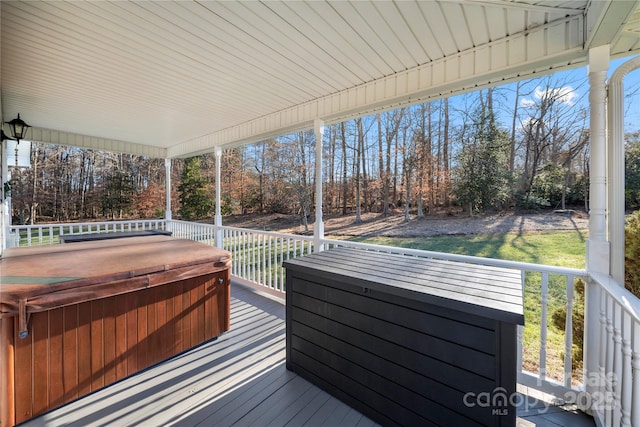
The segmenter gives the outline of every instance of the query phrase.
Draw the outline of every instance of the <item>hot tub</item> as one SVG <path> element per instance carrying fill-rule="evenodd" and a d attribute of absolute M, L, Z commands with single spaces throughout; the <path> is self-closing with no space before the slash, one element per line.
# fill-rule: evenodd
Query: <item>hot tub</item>
<path fill-rule="evenodd" d="M 229 329 L 230 271 L 231 256 L 228 252 L 193 241 L 162 236 L 148 236 L 40 247 L 7 249 L 0 260 L 0 426 L 13 425 L 73 400 L 218 336 Z"/>

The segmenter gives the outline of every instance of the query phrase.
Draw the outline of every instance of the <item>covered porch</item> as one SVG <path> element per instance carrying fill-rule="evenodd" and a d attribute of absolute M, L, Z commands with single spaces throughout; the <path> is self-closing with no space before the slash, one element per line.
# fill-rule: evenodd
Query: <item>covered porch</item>
<path fill-rule="evenodd" d="M 601 349 L 604 363 L 610 364 L 615 379 L 631 371 L 630 385 L 634 386 L 637 376 L 632 358 L 616 360 L 616 338 L 621 345 L 623 331 L 636 331 L 629 324 L 637 325 L 637 302 L 614 281 L 595 276 L 590 279 L 587 271 L 583 270 L 373 245 L 325 238 L 321 242 L 324 250 L 335 248 L 351 248 L 384 253 L 505 268 L 519 271 L 524 287 L 534 276 L 541 280 L 542 286 L 537 297 L 541 307 L 540 334 L 533 350 L 536 362 L 532 368 L 530 361 L 523 361 L 523 327 L 518 327 L 517 350 L 517 378 L 519 395 L 512 397 L 519 406 L 518 425 L 546 425 L 552 420 L 560 425 L 598 425 L 597 416 L 613 420 L 623 407 L 623 388 L 603 377 L 576 370 L 572 363 L 573 317 L 567 316 L 564 334 L 564 359 L 559 370 L 547 366 L 550 361 L 546 332 L 549 327 L 550 282 L 561 283 L 569 313 L 576 302 L 575 280 L 581 278 L 596 286 L 603 299 L 599 307 L 596 336 L 605 343 Z M 265 358 L 264 371 L 277 370 L 289 380 L 296 377 L 290 373 L 284 374 L 283 355 L 273 358 L 272 350 L 284 351 L 284 302 L 286 295 L 286 274 L 281 262 L 316 252 L 314 237 L 172 220 L 141 221 L 27 226 L 12 226 L 12 232 L 21 236 L 22 245 L 35 246 L 57 244 L 60 236 L 152 230 L 168 230 L 175 237 L 195 240 L 213 246 L 219 246 L 233 254 L 232 275 L 233 282 L 232 327 L 229 333 L 189 353 L 198 355 L 196 365 L 203 362 L 205 371 L 215 370 L 218 355 L 226 357 L 219 345 L 230 340 L 229 345 L 245 346 L 246 352 L 233 352 L 239 361 L 227 370 L 223 371 L 222 390 L 217 383 L 209 384 L 211 377 L 202 380 L 213 395 L 203 400 L 210 404 L 225 396 L 228 386 L 243 399 L 252 397 L 235 390 L 247 381 L 242 375 L 254 372 L 244 364 Z M 126 387 L 131 393 L 139 393 L 151 400 L 180 399 L 181 391 L 175 395 L 148 378 L 162 376 L 167 369 L 172 372 L 190 356 L 185 355 L 158 365 L 143 376 L 136 376 L 116 387 Z M 103 403 L 104 396 L 115 396 L 111 386 L 93 395 L 32 422 L 37 423 L 69 413 L 70 419 L 82 415 L 87 401 L 91 412 Z M 246 342 L 245 321 L 249 321 L 249 329 L 259 334 L 267 324 L 270 333 L 277 329 L 279 335 L 264 355 L 262 340 Z M 296 393 L 277 405 L 292 405 L 299 410 L 320 404 L 315 398 L 301 406 Z M 155 418 L 167 416 L 166 407 L 151 405 L 149 417 Z M 596 389 L 593 399 L 588 393 L 586 377 Z M 112 409 L 126 404 L 127 400 L 121 401 L 118 393 Z M 323 400 L 327 396 L 314 386 L 308 393 L 318 393 Z M 639 342 L 628 335 L 628 346 L 632 348 Z M 250 404 L 247 413 L 241 413 L 238 423 L 254 409 Z M 291 425 L 305 425 L 305 421 L 296 418 Z M 134 424 L 140 415 L 136 411 L 130 415 Z M 637 407 L 632 395 L 630 413 Z M 358 419 L 355 425 L 361 420 L 352 409 L 347 412 Z M 311 418 L 308 425 L 316 425 L 317 419 Z M 246 312 L 252 313 L 250 322 L 245 316 Z M 100 418 L 95 422 L 101 424 L 107 420 Z M 189 397 L 187 406 L 195 404 Z M 265 314 L 270 321 L 263 324 Z M 212 415 L 216 421 L 226 422 Z M 591 404 L 591 412 L 585 403 Z M 108 417 L 115 415 L 105 411 Z M 591 413 L 594 419 L 584 413 Z"/>
<path fill-rule="evenodd" d="M 518 340 L 518 383 L 558 397 L 591 414 L 596 425 L 640 426 L 640 302 L 622 287 L 624 248 L 624 177 L 620 175 L 622 146 L 620 92 L 623 77 L 638 66 L 632 62 L 606 84 L 610 60 L 640 51 L 638 2 L 459 1 L 446 2 L 225 3 L 201 2 L 2 2 L 2 71 L 1 116 L 6 123 L 18 114 L 31 125 L 29 140 L 165 158 L 169 173 L 171 160 L 215 151 L 218 189 L 214 226 L 173 220 L 169 200 L 165 220 L 23 226 L 11 225 L 5 188 L 10 166 L 3 138 L 1 246 L 56 244 L 60 235 L 153 229 L 170 230 L 175 237 L 188 238 L 229 250 L 233 255 L 232 275 L 235 281 L 282 299 L 286 289 L 282 261 L 336 246 L 516 269 L 521 272 L 523 287 L 528 273 L 541 276 L 541 324 L 537 372 L 528 372 L 522 361 L 522 328 Z M 586 270 L 579 270 L 369 245 L 326 239 L 322 219 L 322 142 L 325 124 L 516 80 L 529 76 L 584 65 L 589 65 L 591 112 L 590 224 Z M 285 333 L 278 303 L 237 287 L 234 301 L 237 331 L 116 385 L 34 421 L 64 424 L 65 417 L 99 423 L 196 423 L 212 421 L 250 424 L 271 414 L 273 425 L 335 424 L 333 416 L 350 425 L 366 425 L 370 420 L 284 371 L 277 337 Z M 312 127 L 316 135 L 316 221 L 313 238 L 225 227 L 220 210 L 220 156 L 224 149 Z M 575 278 L 586 280 L 584 371 L 577 374 L 571 365 L 572 317 L 567 315 L 565 330 L 565 358 L 560 381 L 547 376 L 546 309 L 549 279 L 564 282 L 567 313 L 573 312 Z M 307 401 L 244 401 L 252 393 L 304 397 Z M 219 370 L 221 388 L 197 388 Z M 148 412 L 130 408 L 131 399 L 149 398 Z M 181 410 L 171 414 L 157 408 L 174 401 Z M 167 379 L 152 385 L 144 375 Z M 201 382 L 186 376 L 190 374 L 209 376 Z M 264 366 L 249 363 L 264 358 Z M 255 329 L 251 321 L 265 320 Z"/>

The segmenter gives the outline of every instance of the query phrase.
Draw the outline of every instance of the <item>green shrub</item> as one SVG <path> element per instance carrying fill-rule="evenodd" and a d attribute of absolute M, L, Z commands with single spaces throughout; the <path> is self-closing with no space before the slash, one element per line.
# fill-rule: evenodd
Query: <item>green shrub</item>
<path fill-rule="evenodd" d="M 635 295 L 640 298 L 640 211 L 636 211 L 628 217 L 625 229 L 625 287 Z"/>
<path fill-rule="evenodd" d="M 516 194 L 516 204 L 519 209 L 530 210 L 538 210 L 551 207 L 549 200 L 536 194 L 532 192 L 531 194 L 524 193 L 520 193 Z"/>

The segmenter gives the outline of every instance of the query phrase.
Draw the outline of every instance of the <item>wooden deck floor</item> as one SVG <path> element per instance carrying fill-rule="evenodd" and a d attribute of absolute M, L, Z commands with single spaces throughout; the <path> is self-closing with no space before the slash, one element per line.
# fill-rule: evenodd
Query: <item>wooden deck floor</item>
<path fill-rule="evenodd" d="M 231 314 L 231 330 L 219 338 L 97 392 L 22 424 L 26 426 L 78 426 L 105 425 L 124 426 L 141 425 L 148 426 L 169 425 L 192 426 L 373 426 L 374 422 L 285 368 L 285 308 L 282 302 L 263 296 L 247 288 L 234 285 L 232 289 Z M 518 426 L 594 425 L 591 419 L 582 414 L 556 409 L 539 414 L 529 408 L 518 420 Z"/>

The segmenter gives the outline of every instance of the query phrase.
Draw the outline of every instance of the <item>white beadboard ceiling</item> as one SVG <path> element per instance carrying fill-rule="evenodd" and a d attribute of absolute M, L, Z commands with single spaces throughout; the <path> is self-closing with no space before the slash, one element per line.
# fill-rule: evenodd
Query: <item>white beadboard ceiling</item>
<path fill-rule="evenodd" d="M 586 64 L 588 48 L 609 44 L 613 57 L 637 53 L 640 48 L 640 17 L 637 1 L 582 0 L 310 1 L 0 1 L 1 34 L 1 109 L 3 122 L 13 119 L 18 114 L 33 127 L 29 139 L 160 157 L 182 157 L 272 137 L 312 126 L 315 118 L 332 123 L 352 117 L 542 73 Z"/>

